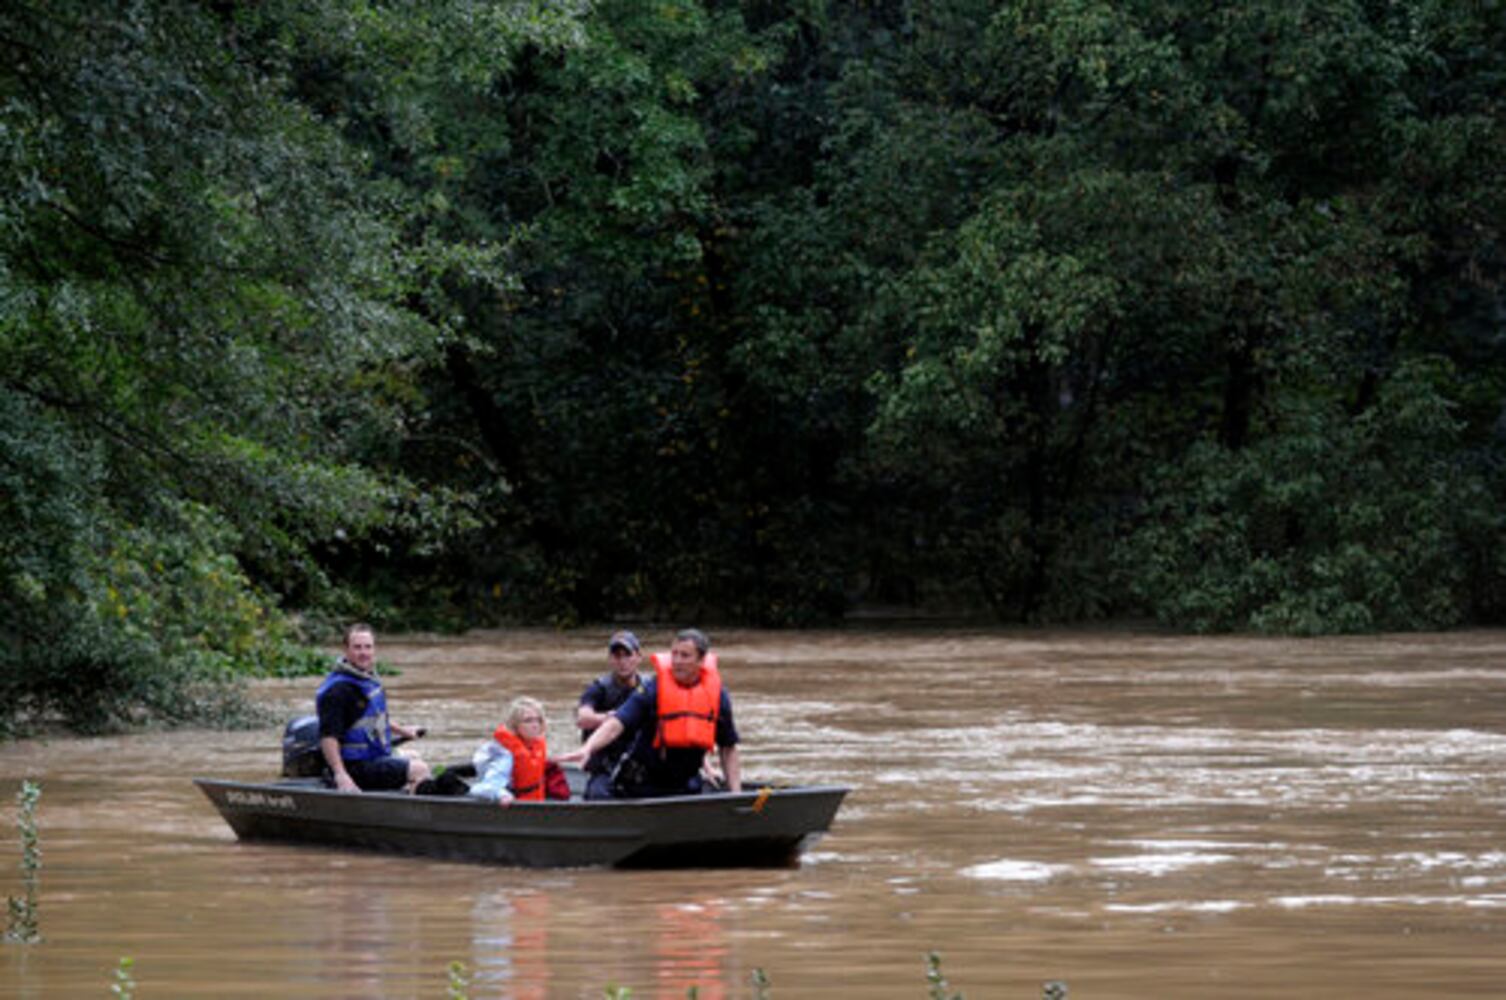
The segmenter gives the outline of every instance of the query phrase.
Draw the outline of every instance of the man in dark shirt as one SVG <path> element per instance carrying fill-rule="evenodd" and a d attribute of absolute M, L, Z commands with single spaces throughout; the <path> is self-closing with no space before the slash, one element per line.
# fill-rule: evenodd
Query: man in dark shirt
<path fill-rule="evenodd" d="M 731 699 L 721 684 L 719 672 L 705 664 L 710 641 L 700 630 L 688 629 L 679 632 L 671 648 L 670 663 L 646 682 L 594 731 L 581 748 L 561 758 L 561 762 L 584 762 L 624 734 L 630 737 L 629 749 L 619 765 L 616 779 L 607 791 L 614 797 L 652 797 L 700 793 L 702 788 L 701 767 L 708 749 L 717 748 L 728 791 L 741 791 L 741 764 Z"/>
<path fill-rule="evenodd" d="M 608 652 L 611 669 L 591 682 L 579 698 L 577 721 L 583 742 L 629 698 L 643 686 L 644 679 L 639 672 L 642 655 L 639 640 L 632 631 L 618 631 L 609 638 Z M 585 768 L 589 776 L 585 796 L 589 799 L 611 797 L 609 787 L 618 762 L 629 746 L 629 734 L 623 734 L 590 758 Z"/>
<path fill-rule="evenodd" d="M 430 776 L 430 769 L 422 760 L 392 754 L 393 736 L 410 740 L 424 735 L 424 729 L 401 726 L 388 720 L 385 693 L 377 675 L 374 632 L 370 626 L 359 622 L 346 629 L 344 654 L 317 690 L 315 702 L 319 720 L 321 752 L 337 789 L 349 792 L 404 789 L 411 792 L 416 785 Z"/>

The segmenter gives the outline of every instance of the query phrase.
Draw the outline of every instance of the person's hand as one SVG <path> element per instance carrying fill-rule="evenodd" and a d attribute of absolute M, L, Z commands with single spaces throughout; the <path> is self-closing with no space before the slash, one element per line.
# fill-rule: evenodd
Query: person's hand
<path fill-rule="evenodd" d="M 514 801 L 514 796 L 510 793 L 504 790 L 499 795 L 497 804 L 501 807 L 506 808 L 511 806 Z"/>
<path fill-rule="evenodd" d="M 587 759 L 587 754 L 584 746 L 560 755 L 554 758 L 555 762 L 562 765 L 569 764 L 583 765 Z"/>
<path fill-rule="evenodd" d="M 347 772 L 342 772 L 335 775 L 335 783 L 337 790 L 342 792 L 357 793 L 361 790 Z"/>

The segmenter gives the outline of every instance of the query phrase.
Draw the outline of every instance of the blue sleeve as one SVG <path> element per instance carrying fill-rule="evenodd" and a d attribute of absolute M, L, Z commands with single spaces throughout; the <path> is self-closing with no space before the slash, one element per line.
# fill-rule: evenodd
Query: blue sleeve
<path fill-rule="evenodd" d="M 599 711 L 602 703 L 602 693 L 600 687 L 600 678 L 592 681 L 580 696 L 578 704 L 588 706 L 594 710 Z"/>
<path fill-rule="evenodd" d="M 614 714 L 622 724 L 625 732 L 631 732 L 644 725 L 652 722 L 656 715 L 656 680 L 650 680 L 615 710 Z"/>
<path fill-rule="evenodd" d="M 734 721 L 732 703 L 727 691 L 723 689 L 720 694 L 716 732 L 716 742 L 719 747 L 729 747 L 739 744 L 739 737 Z"/>

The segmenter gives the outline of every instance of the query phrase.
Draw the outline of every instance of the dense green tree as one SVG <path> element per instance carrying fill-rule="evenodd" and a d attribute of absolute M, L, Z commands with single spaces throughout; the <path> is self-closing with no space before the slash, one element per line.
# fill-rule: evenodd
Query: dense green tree
<path fill-rule="evenodd" d="M 1176 627 L 1301 631 L 1437 627 L 1506 614 L 1501 538 L 1506 102 L 1506 20 L 1499 0 L 1251 0 L 740 0 L 490 0 L 269 2 L 20 0 L 0 15 L 0 659 L 6 726 L 63 712 L 80 725 L 192 716 L 223 704 L 229 675 L 299 659 L 280 606 L 401 621 L 596 620 L 623 613 L 787 624 L 838 618 L 858 602 L 894 602 L 1033 620 L 1149 613 Z"/>
<path fill-rule="evenodd" d="M 515 612 L 573 620 L 629 610 L 792 622 L 839 614 L 856 598 L 986 607 L 1010 619 L 1155 611 L 1173 623 L 1208 625 L 1147 597 L 1173 593 L 1148 567 L 1175 560 L 1163 511 L 1256 448 L 1272 462 L 1312 431 L 1295 413 L 1328 412 L 1336 457 L 1355 445 L 1346 421 L 1410 429 L 1433 425 L 1368 410 L 1433 391 L 1440 407 L 1467 407 L 1455 439 L 1469 497 L 1487 498 L 1501 360 L 1495 355 L 1498 183 L 1466 165 L 1499 161 L 1499 79 L 1488 3 L 1460 21 L 1439 4 L 993 3 L 936 0 L 920 3 L 598 5 L 579 49 L 520 60 L 468 122 L 492 144 L 462 172 L 461 217 L 511 243 L 520 283 L 505 295 L 455 297 L 476 327 L 429 384 L 435 440 L 448 441 L 474 488 L 505 481 L 491 509 L 497 520 L 442 571 Z M 1436 581 L 1476 610 L 1493 606 L 1498 570 L 1476 557 L 1467 583 Z M 1368 480 L 1333 481 L 1288 516 L 1314 526 Z M 1496 530 L 1481 510 L 1426 561 L 1433 572 Z M 1322 549 L 1274 552 L 1295 595 Z M 1411 379 L 1412 392 L 1386 392 L 1392 374 L 1413 361 L 1461 380 Z M 1219 616 L 1222 628 L 1293 620 L 1250 605 Z M 1375 617 L 1378 627 L 1451 621 L 1417 606 Z M 1187 456 L 1222 452 L 1232 459 L 1187 476 Z M 1394 484 L 1421 504 L 1429 492 L 1416 476 Z"/>
<path fill-rule="evenodd" d="M 940 239 L 899 312 L 913 318 L 913 357 L 880 383 L 879 439 L 897 460 L 938 477 L 952 495 L 938 537 L 952 540 L 986 594 L 1002 612 L 1080 614 L 1095 591 L 1114 598 L 1107 607 L 1132 608 L 1110 573 L 1113 540 L 1145 490 L 1209 487 L 1205 479 L 1253 464 L 1272 474 L 1296 441 L 1333 450 L 1315 461 L 1343 461 L 1360 431 L 1344 423 L 1362 420 L 1417 433 L 1408 447 L 1425 453 L 1435 424 L 1367 411 L 1433 391 L 1437 407 L 1459 400 L 1457 385 L 1430 379 L 1389 395 L 1380 389 L 1408 360 L 1456 352 L 1426 335 L 1422 312 L 1440 306 L 1420 271 L 1448 273 L 1447 288 L 1479 287 L 1476 309 L 1496 310 L 1498 186 L 1492 179 L 1454 188 L 1462 149 L 1499 163 L 1499 102 L 1463 95 L 1499 90 L 1499 65 L 1483 57 L 1450 9 L 1438 5 L 1117 3 L 1007 4 L 990 19 L 985 37 L 1000 78 L 970 98 L 1007 126 L 1003 176 L 978 216 Z M 1375 480 L 1333 479 L 1286 508 L 1291 531 L 1248 541 L 1257 557 L 1295 565 L 1334 557 L 1344 533 L 1324 533 L 1328 508 L 1362 502 Z M 1377 613 L 1371 619 L 1329 618 L 1328 628 L 1444 624 L 1439 601 L 1386 605 L 1382 592 L 1397 581 L 1378 571 L 1348 594 Z M 1168 621 L 1186 624 L 1172 574 L 1139 572 L 1152 561 L 1118 560 Z M 1450 590 L 1461 536 L 1437 536 L 1425 565 L 1403 558 L 1409 570 L 1440 574 L 1420 587 Z M 1291 626 L 1296 619 L 1258 603 L 1224 608 L 1221 626 Z M 1281 597 L 1311 604 L 1308 629 L 1332 603 L 1311 598 L 1311 574 L 1289 564 Z M 1159 462 L 1180 467 L 1190 446 L 1229 452 L 1230 460 L 1137 482 Z M 1481 353 L 1476 343 L 1473 397 L 1496 400 L 1501 358 Z M 1403 506 L 1434 503 L 1427 475 L 1399 475 L 1388 484 Z M 1452 203 L 1413 214 L 1420 175 L 1447 187 Z M 1177 577 L 1188 590 L 1217 588 L 1205 572 Z M 1333 411 L 1321 434 L 1293 414 Z M 1500 27 L 1483 6 L 1473 28 L 1499 38 Z M 1178 529 L 1162 520 L 1153 537 L 1173 539 Z M 1493 275 L 1471 283 L 1460 265 Z M 1265 460 L 1238 456 L 1256 443 Z M 1438 78 L 1465 71 L 1471 84 Z M 1477 478 L 1467 495 L 1489 495 Z"/>
<path fill-rule="evenodd" d="M 749 33 L 737 12 L 683 2 L 648 5 L 606 2 L 593 7 L 582 46 L 564 51 L 530 50 L 470 105 L 448 108 L 442 130 L 464 127 L 483 138 L 462 159 L 449 200 L 461 231 L 507 240 L 514 285 L 499 293 L 460 280 L 448 286 L 452 304 L 469 318 L 469 335 L 448 344 L 444 366 L 430 373 L 428 434 L 437 445 L 410 456 L 488 491 L 487 524 L 430 570 L 466 584 L 448 596 L 483 614 L 512 613 L 566 620 L 599 618 L 621 609 L 666 609 L 699 589 L 727 551 L 719 531 L 720 427 L 725 421 L 720 365 L 723 283 L 715 270 L 731 229 L 713 183 L 717 164 L 736 160 L 748 147 L 735 122 L 716 129 L 717 112 L 768 63 L 768 42 Z"/>
<path fill-rule="evenodd" d="M 361 461 L 373 442 L 403 432 L 411 361 L 432 353 L 446 320 L 412 308 L 439 274 L 463 261 L 495 268 L 485 255 L 413 240 L 419 211 L 377 177 L 324 111 L 295 98 L 290 63 L 305 36 L 336 38 L 367 53 L 374 94 L 400 101 L 411 73 L 462 72 L 464 60 L 383 63 L 384 45 L 424 51 L 446 40 L 477 59 L 561 28 L 528 20 L 529 9 L 451 2 L 422 11 L 344 3 L 231 5 L 184 2 L 23 2 L 0 11 L 0 176 L 0 445 L 0 681 L 7 724 L 63 715 L 76 725 L 103 726 L 140 714 L 181 719 L 221 703 L 231 674 L 288 659 L 291 632 L 270 610 L 280 595 L 314 596 L 327 584 L 310 548 L 322 541 L 446 520 L 446 499 Z"/>

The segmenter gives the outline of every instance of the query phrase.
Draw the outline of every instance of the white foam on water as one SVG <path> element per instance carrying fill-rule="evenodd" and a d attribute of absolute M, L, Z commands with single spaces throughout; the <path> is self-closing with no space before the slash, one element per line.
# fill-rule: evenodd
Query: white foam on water
<path fill-rule="evenodd" d="M 1001 859 L 996 861 L 975 865 L 961 870 L 960 874 L 966 877 L 990 880 L 1021 882 L 1045 882 L 1070 870 L 1070 866 L 1014 859 Z"/>
<path fill-rule="evenodd" d="M 1498 852 L 1490 852 L 1478 855 L 1473 855 L 1451 851 L 1429 853 L 1421 852 L 1408 852 L 1390 856 L 1395 862 L 1425 870 L 1437 868 L 1475 870 L 1506 869 L 1506 853 Z"/>
<path fill-rule="evenodd" d="M 1218 853 L 1193 853 L 1152 854 L 1091 859 L 1090 863 L 1097 867 L 1119 872 L 1159 876 L 1197 866 L 1225 863 L 1234 860 L 1233 855 Z"/>
<path fill-rule="evenodd" d="M 1286 849 L 1286 845 L 1279 843 L 1255 842 L 1233 842 L 1212 840 L 1146 839 L 1132 839 L 1120 842 L 1126 845 L 1148 851 L 1185 851 L 1208 850 L 1219 852 L 1241 850 L 1274 851 Z"/>
<path fill-rule="evenodd" d="M 980 804 L 980 810 L 987 811 L 1013 813 L 1027 813 L 1037 809 L 1044 809 L 1068 807 L 1095 806 L 1104 804 L 1104 797 L 1097 795 L 1085 794 L 1058 797 L 1040 796 L 1031 796 L 1021 797 L 1005 802 Z"/>
<path fill-rule="evenodd" d="M 1250 908 L 1252 904 L 1231 900 L 1209 900 L 1205 901 L 1173 901 L 1150 904 L 1132 904 L 1114 903 L 1106 904 L 1103 909 L 1114 912 L 1134 914 L 1180 912 L 1203 913 L 1227 913 L 1242 909 Z"/>
<path fill-rule="evenodd" d="M 1315 895 L 1275 897 L 1270 901 L 1275 905 L 1290 909 L 1341 906 L 1390 906 L 1401 905 L 1424 906 L 1461 906 L 1484 909 L 1506 908 L 1506 895 L 1476 896 L 1451 895 L 1447 896 L 1401 895 L 1384 896 Z"/>

